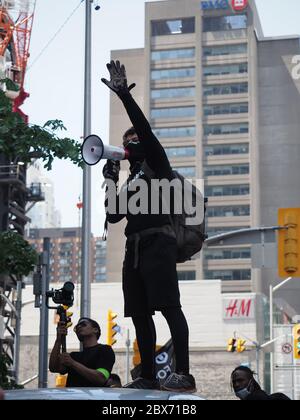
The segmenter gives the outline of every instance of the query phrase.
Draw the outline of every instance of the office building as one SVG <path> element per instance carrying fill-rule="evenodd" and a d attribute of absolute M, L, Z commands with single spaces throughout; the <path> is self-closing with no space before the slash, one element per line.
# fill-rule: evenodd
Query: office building
<path fill-rule="evenodd" d="M 126 65 L 129 83 L 137 83 L 133 95 L 151 122 L 151 126 L 167 152 L 173 167 L 188 178 L 196 177 L 205 180 L 205 194 L 209 200 L 207 212 L 207 229 L 209 235 L 246 228 L 277 225 L 277 209 L 281 207 L 299 207 L 300 187 L 299 181 L 300 173 L 299 165 L 300 151 L 300 80 L 295 71 L 293 57 L 300 54 L 299 36 L 265 38 L 254 0 L 209 1 L 191 0 L 167 0 L 146 3 L 145 24 L 145 48 L 113 51 L 111 59 L 118 59 Z M 224 292 L 258 291 L 265 292 L 270 281 L 278 281 L 277 271 L 262 272 L 251 267 L 251 243 L 227 247 L 211 247 L 203 251 L 200 259 L 178 266 L 179 280 L 221 279 Z M 108 241 L 107 260 L 108 282 L 120 282 L 125 239 L 123 234 L 124 224 L 111 226 Z M 111 95 L 110 143 L 119 146 L 124 131 L 131 125 L 121 103 L 116 96 Z"/>

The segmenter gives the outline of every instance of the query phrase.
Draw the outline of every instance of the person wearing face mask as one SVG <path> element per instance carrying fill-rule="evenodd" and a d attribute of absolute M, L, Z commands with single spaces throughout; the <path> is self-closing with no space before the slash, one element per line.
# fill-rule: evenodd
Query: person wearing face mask
<path fill-rule="evenodd" d="M 127 181 L 120 191 L 119 197 L 126 188 L 128 192 L 128 201 L 136 191 L 128 186 L 133 186 L 137 180 L 144 180 L 148 186 L 148 211 L 144 213 L 131 214 L 128 210 L 127 214 L 107 214 L 107 222 L 116 223 L 126 217 L 127 223 L 125 234 L 127 238 L 125 258 L 123 268 L 123 289 L 125 305 L 125 317 L 132 317 L 141 357 L 142 371 L 141 377 L 124 386 L 128 388 L 145 389 L 160 389 L 160 384 L 156 378 L 155 365 L 156 331 L 153 319 L 154 311 L 161 311 L 168 324 L 173 342 L 176 359 L 176 372 L 170 375 L 162 386 L 162 390 L 185 392 L 196 392 L 195 378 L 189 372 L 189 331 L 187 322 L 181 308 L 176 265 L 177 257 L 177 245 L 176 236 L 171 226 L 170 214 L 151 214 L 151 179 L 144 169 L 146 164 L 155 175 L 154 179 L 172 181 L 175 177 L 164 149 L 150 127 L 149 123 L 130 93 L 135 84 L 128 87 L 125 68 L 119 61 L 112 61 L 107 66 L 112 80 L 101 79 L 109 88 L 118 95 L 124 106 L 133 126 L 123 135 L 123 144 L 129 153 L 130 175 Z M 118 172 L 120 167 L 118 163 L 108 161 L 103 170 L 104 177 L 118 183 Z"/>
<path fill-rule="evenodd" d="M 290 400 L 285 394 L 278 393 L 270 395 L 263 391 L 260 386 L 254 378 L 254 372 L 246 366 L 240 366 L 232 372 L 231 379 L 231 384 L 236 396 L 241 400 L 247 401 L 264 400 Z"/>

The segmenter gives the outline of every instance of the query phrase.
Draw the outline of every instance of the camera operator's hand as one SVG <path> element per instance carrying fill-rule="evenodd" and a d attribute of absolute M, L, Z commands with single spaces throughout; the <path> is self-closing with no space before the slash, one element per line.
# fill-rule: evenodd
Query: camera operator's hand
<path fill-rule="evenodd" d="M 107 63 L 107 68 L 110 74 L 111 80 L 109 81 L 103 78 L 102 77 L 101 81 L 119 96 L 123 94 L 129 93 L 136 85 L 137 84 L 133 84 L 128 87 L 125 66 L 121 65 L 119 61 L 111 61 L 108 65 Z"/>
<path fill-rule="evenodd" d="M 57 328 L 57 338 L 60 339 L 63 337 L 67 336 L 68 332 L 68 329 L 66 323 L 62 322 L 59 322 Z"/>
<path fill-rule="evenodd" d="M 110 179 L 114 181 L 116 184 L 119 180 L 120 164 L 120 162 L 119 161 L 107 160 L 107 162 L 103 169 L 103 175 L 105 179 Z"/>
<path fill-rule="evenodd" d="M 64 367 L 68 367 L 71 368 L 74 364 L 75 363 L 74 359 L 72 359 L 71 355 L 67 353 L 62 353 L 60 356 L 60 362 Z"/>

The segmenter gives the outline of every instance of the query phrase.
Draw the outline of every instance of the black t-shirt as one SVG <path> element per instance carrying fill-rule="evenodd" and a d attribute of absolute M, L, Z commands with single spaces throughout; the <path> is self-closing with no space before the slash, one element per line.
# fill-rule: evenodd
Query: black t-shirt
<path fill-rule="evenodd" d="M 77 362 L 81 364 L 90 369 L 98 370 L 99 369 L 104 369 L 111 373 L 113 366 L 115 362 L 115 356 L 114 352 L 110 346 L 98 344 L 97 346 L 85 349 L 81 352 L 75 352 L 71 353 L 71 357 Z M 95 387 L 95 385 L 91 383 L 72 369 L 68 369 L 67 387 Z"/>

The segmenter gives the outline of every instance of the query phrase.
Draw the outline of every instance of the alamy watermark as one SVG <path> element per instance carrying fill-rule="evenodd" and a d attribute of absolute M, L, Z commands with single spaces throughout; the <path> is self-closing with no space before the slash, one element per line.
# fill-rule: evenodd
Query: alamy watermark
<path fill-rule="evenodd" d="M 119 191 L 115 182 L 109 179 L 106 180 L 106 211 L 111 215 L 136 215 L 140 214 L 145 215 L 157 215 L 161 214 L 166 215 L 186 215 L 185 222 L 189 226 L 202 224 L 204 217 L 204 199 L 203 195 L 204 187 L 204 179 L 183 179 L 175 178 L 171 180 L 165 179 L 151 179 L 148 183 L 143 177 L 144 173 L 142 170 L 131 180 L 127 182 L 127 171 L 121 171 L 119 185 L 122 185 Z"/>
<path fill-rule="evenodd" d="M 300 55 L 297 55 L 292 58 L 293 69 L 292 70 L 292 76 L 294 80 L 300 80 Z"/>

